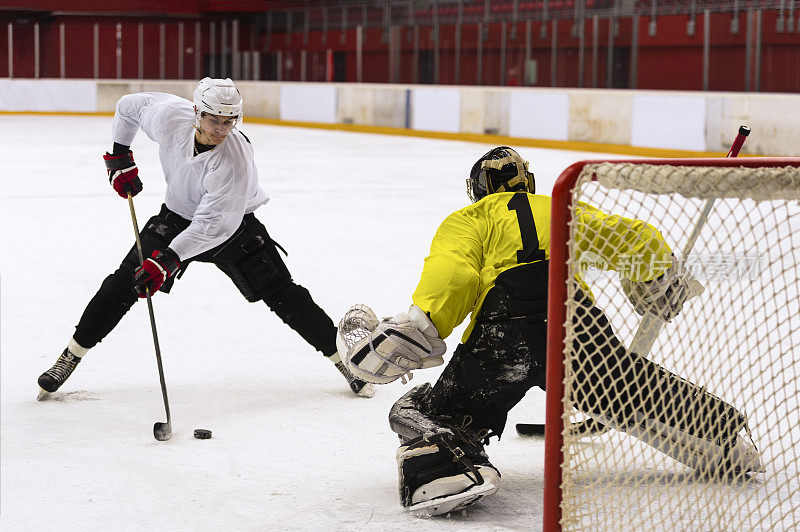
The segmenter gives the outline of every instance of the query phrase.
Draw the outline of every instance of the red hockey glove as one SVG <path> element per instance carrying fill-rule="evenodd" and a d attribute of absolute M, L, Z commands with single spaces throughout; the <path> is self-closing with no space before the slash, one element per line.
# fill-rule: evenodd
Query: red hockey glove
<path fill-rule="evenodd" d="M 138 176 L 138 169 L 132 157 L 132 151 L 122 155 L 114 155 L 107 153 L 103 156 L 109 177 L 109 182 L 117 193 L 123 198 L 127 198 L 127 194 L 126 185 L 129 185 L 132 197 L 142 190 L 143 186 L 141 181 Z"/>
<path fill-rule="evenodd" d="M 146 288 L 150 287 L 150 293 L 153 294 L 158 291 L 166 279 L 176 273 L 180 267 L 178 255 L 168 247 L 163 251 L 154 250 L 150 258 L 146 259 L 142 265 L 133 272 L 134 286 L 138 293 L 140 298 L 146 297 Z"/>

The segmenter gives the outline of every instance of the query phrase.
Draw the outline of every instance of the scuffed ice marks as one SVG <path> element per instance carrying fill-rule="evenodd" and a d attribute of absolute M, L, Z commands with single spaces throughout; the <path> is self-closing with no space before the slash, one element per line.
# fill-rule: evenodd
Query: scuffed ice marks
<path fill-rule="evenodd" d="M 75 402 L 92 401 L 98 400 L 101 398 L 99 394 L 85 390 L 79 390 L 67 392 L 61 392 L 59 391 L 50 393 L 40 389 L 37 399 L 39 401 Z"/>

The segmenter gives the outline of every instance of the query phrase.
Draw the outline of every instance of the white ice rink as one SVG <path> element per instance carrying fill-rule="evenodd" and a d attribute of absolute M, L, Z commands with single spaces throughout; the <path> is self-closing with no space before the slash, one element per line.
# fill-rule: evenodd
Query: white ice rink
<path fill-rule="evenodd" d="M 511 413 L 504 437 L 486 449 L 503 476 L 500 492 L 463 514 L 423 521 L 405 514 L 398 501 L 395 456 L 398 440 L 386 421 L 390 405 L 412 385 L 436 380 L 442 367 L 418 372 L 408 386 L 398 382 L 380 387 L 372 400 L 354 397 L 337 371 L 261 303 L 247 304 L 229 280 L 212 265 L 194 263 L 169 295 L 156 294 L 154 303 L 173 421 L 173 438 L 166 443 L 153 440 L 152 424 L 165 419 L 146 304 L 138 303 L 108 338 L 91 351 L 52 401 L 36 402 L 38 375 L 54 362 L 67 343 L 84 308 L 105 276 L 116 268 L 134 240 L 128 206 L 109 186 L 101 156 L 110 146 L 111 117 L 0 116 L 0 366 L 2 392 L 0 530 L 98 530 L 528 530 L 541 528 L 543 441 L 516 436 L 515 422 L 543 422 L 544 393 L 533 389 Z M 255 213 L 289 254 L 286 261 L 295 278 L 336 321 L 353 303 L 368 303 L 381 317 L 407 309 L 435 230 L 446 215 L 468 203 L 464 181 L 473 162 L 492 146 L 475 143 L 245 124 L 242 129 L 253 142 L 262 185 L 272 200 Z M 155 144 L 140 133 L 132 147 L 146 188 L 134 199 L 140 226 L 160 208 L 165 190 Z M 535 172 L 538 192 L 548 194 L 562 169 L 580 159 L 609 157 L 591 153 L 519 148 Z M 200 441 L 191 436 L 194 428 L 211 428 L 214 438 Z M 447 339 L 448 353 L 457 345 L 463 325 Z"/>
<path fill-rule="evenodd" d="M 53 401 L 36 402 L 36 377 L 53 363 L 65 346 L 86 304 L 106 275 L 115 269 L 134 239 L 128 205 L 109 187 L 100 155 L 110 147 L 111 117 L 3 116 L 0 120 L 0 243 L 2 422 L 0 529 L 11 530 L 258 530 L 273 529 L 312 530 L 481 530 L 530 529 L 541 524 L 542 442 L 518 438 L 512 423 L 543 420 L 543 392 L 534 391 L 511 413 L 505 438 L 489 447 L 490 456 L 503 475 L 502 491 L 464 516 L 426 521 L 404 515 L 398 500 L 395 458 L 397 439 L 387 426 L 388 407 L 410 387 L 397 382 L 380 388 L 373 399 L 355 398 L 338 372 L 262 304 L 248 304 L 224 275 L 211 265 L 194 263 L 169 295 L 157 294 L 154 303 L 173 420 L 174 437 L 166 444 L 152 439 L 152 423 L 165 420 L 146 305 L 138 303 L 108 338 L 91 351 Z M 407 309 L 434 231 L 445 216 L 468 203 L 464 182 L 472 163 L 492 146 L 472 143 L 244 124 L 243 129 L 253 142 L 262 184 L 272 200 L 256 212 L 275 239 L 287 249 L 290 272 L 336 321 L 353 303 L 368 303 L 382 316 Z M 160 208 L 165 190 L 155 144 L 140 133 L 132 147 L 146 188 L 134 199 L 140 226 Z M 521 148 L 533 166 L 539 190 L 547 193 L 563 167 L 592 154 Z M 412 385 L 437 379 L 441 367 L 416 374 Z M 213 430 L 212 440 L 196 440 L 191 431 L 200 427 Z M 451 351 L 460 337 L 461 327 L 447 341 Z"/>

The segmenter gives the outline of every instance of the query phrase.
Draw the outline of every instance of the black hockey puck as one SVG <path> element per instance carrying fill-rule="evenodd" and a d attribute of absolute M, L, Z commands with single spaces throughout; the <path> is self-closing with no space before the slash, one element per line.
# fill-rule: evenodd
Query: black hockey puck
<path fill-rule="evenodd" d="M 194 437 L 198 439 L 210 439 L 212 436 L 212 431 L 207 429 L 195 429 L 194 432 Z"/>

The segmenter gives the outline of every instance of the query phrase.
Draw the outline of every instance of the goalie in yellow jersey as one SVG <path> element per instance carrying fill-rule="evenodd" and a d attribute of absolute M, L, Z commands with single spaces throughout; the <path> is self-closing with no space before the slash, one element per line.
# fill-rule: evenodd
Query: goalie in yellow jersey
<path fill-rule="evenodd" d="M 467 184 L 472 204 L 449 215 L 437 230 L 409 311 L 380 321 L 368 307 L 356 304 L 340 322 L 337 339 L 340 354 L 356 378 L 380 384 L 403 378 L 412 371 L 443 364 L 444 340 L 471 312 L 471 320 L 447 366 L 434 386 L 427 383 L 413 388 L 395 403 L 389 415 L 390 425 L 403 442 L 397 453 L 400 495 L 403 506 L 417 515 L 439 515 L 460 509 L 496 492 L 501 477 L 483 449 L 490 437 L 502 435 L 508 412 L 532 386 L 545 386 L 546 331 L 551 198 L 534 194 L 535 182 L 526 162 L 514 149 L 504 146 L 492 149 L 473 165 Z M 637 413 L 646 412 L 655 422 L 687 432 L 687 437 L 706 442 L 734 438 L 745 423 L 743 416 L 728 404 L 635 353 L 628 353 L 615 335 L 602 311 L 594 305 L 587 286 L 578 279 L 576 324 L 583 351 L 606 375 L 577 374 L 576 404 L 581 411 L 621 431 L 638 423 Z M 599 250 L 604 268 L 620 271 L 624 256 L 640 256 L 641 269 L 626 271 L 623 287 L 638 313 L 653 312 L 668 321 L 680 311 L 685 300 L 703 290 L 689 274 L 672 265 L 672 251 L 658 230 L 643 221 L 608 215 L 582 202 L 576 212 L 578 248 Z M 738 427 L 733 434 L 718 434 L 717 424 L 703 430 L 684 426 L 687 408 L 706 419 L 735 420 L 721 425 Z M 591 391 L 599 379 L 607 389 L 624 382 L 613 399 L 599 399 Z M 757 470 L 758 459 L 748 455 L 743 461 Z M 602 239 L 615 245 L 595 246 Z M 650 384 L 647 394 L 635 392 Z M 669 449 L 683 450 L 673 442 Z"/>

